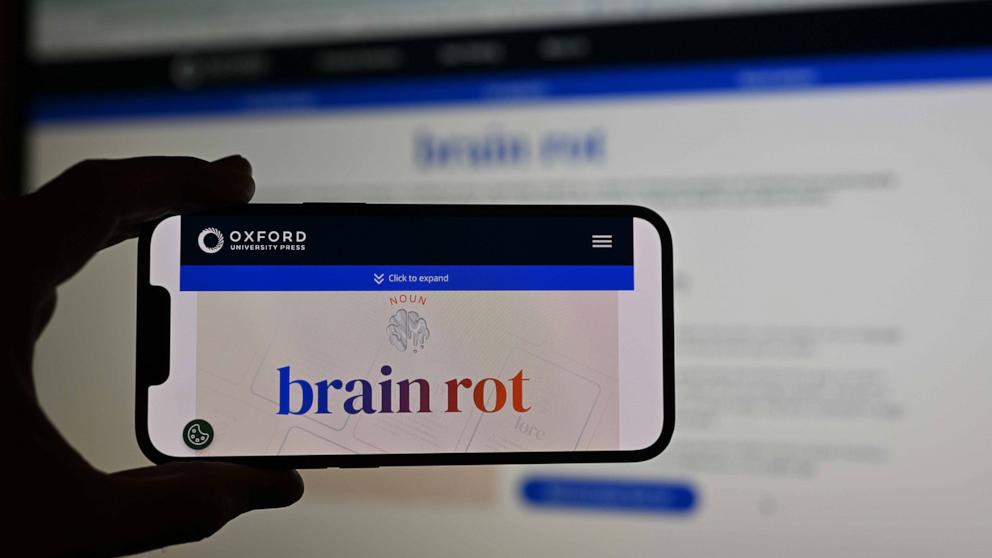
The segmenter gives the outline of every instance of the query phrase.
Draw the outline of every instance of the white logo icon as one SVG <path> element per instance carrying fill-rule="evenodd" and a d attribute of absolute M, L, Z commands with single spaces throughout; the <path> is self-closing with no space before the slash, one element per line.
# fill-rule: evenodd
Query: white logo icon
<path fill-rule="evenodd" d="M 377 285 L 381 285 L 384 281 L 384 274 L 380 273 L 373 273 L 373 280 Z"/>
<path fill-rule="evenodd" d="M 200 250 L 206 253 L 215 253 L 221 250 L 224 244 L 224 234 L 219 230 L 213 227 L 202 230 L 197 239 Z M 207 239 L 214 236 L 214 241 L 212 245 L 207 245 Z"/>

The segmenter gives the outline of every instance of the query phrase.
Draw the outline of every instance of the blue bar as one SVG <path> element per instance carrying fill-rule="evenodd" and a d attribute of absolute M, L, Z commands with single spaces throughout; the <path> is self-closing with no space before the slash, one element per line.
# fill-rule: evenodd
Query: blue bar
<path fill-rule="evenodd" d="M 547 508 L 565 508 L 675 514 L 686 514 L 693 511 L 698 501 L 695 489 L 690 485 L 684 483 L 632 480 L 541 477 L 534 477 L 526 480 L 522 486 L 522 497 L 529 505 Z"/>
<path fill-rule="evenodd" d="M 55 96 L 41 99 L 31 107 L 31 118 L 39 123 L 113 118 L 242 115 L 248 113 L 276 113 L 412 107 L 435 105 L 530 102 L 639 95 L 679 95 L 700 93 L 793 91 L 800 89 L 982 80 L 992 79 L 992 49 L 973 49 L 741 61 L 701 64 L 676 64 L 576 70 L 513 72 L 496 75 L 369 80 L 330 85 L 234 88 L 196 92 L 125 93 Z"/>
<path fill-rule="evenodd" d="M 532 266 L 526 265 L 482 266 L 437 266 L 398 265 L 368 266 L 184 265 L 180 267 L 180 291 L 522 291 L 609 291 L 634 290 L 634 266 L 614 265 L 588 266 Z"/>

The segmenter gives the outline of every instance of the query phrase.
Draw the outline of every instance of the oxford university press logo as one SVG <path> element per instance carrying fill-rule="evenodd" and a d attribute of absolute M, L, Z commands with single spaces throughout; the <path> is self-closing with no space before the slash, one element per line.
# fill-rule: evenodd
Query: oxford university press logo
<path fill-rule="evenodd" d="M 206 227 L 200 231 L 197 237 L 197 243 L 200 250 L 205 253 L 210 254 L 216 253 L 223 249 L 227 252 L 239 251 L 262 252 L 285 251 L 296 251 L 301 252 L 307 250 L 307 231 L 299 230 L 236 229 L 230 229 L 225 233 L 215 227 Z"/>
<path fill-rule="evenodd" d="M 215 253 L 219 251 L 223 248 L 225 239 L 223 234 L 218 228 L 209 227 L 201 231 L 197 240 L 199 248 L 206 253 Z"/>

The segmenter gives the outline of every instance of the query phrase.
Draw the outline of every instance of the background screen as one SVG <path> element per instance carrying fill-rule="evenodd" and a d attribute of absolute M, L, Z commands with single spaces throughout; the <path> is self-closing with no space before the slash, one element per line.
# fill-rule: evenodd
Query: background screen
<path fill-rule="evenodd" d="M 239 152 L 253 162 L 260 201 L 532 202 L 631 203 L 651 206 L 667 219 L 675 240 L 676 432 L 667 452 L 646 464 L 309 471 L 305 500 L 287 511 L 251 513 L 206 542 L 173 550 L 183 556 L 270 554 L 379 556 L 394 552 L 426 556 L 775 555 L 977 555 L 992 542 L 988 441 L 992 313 L 988 284 L 992 230 L 992 11 L 981 3 L 848 8 L 787 2 L 509 2 L 239 3 L 34 1 L 32 49 L 38 82 L 27 133 L 27 188 L 35 188 L 82 158 L 182 153 L 212 159 Z M 60 291 L 59 308 L 36 353 L 38 395 L 58 426 L 99 467 L 112 470 L 146 463 L 133 440 L 135 246 L 128 243 L 105 252 Z"/>

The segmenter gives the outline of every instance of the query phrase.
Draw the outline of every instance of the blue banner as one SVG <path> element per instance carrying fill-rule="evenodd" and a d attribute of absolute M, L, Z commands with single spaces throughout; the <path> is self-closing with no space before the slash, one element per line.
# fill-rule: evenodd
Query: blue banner
<path fill-rule="evenodd" d="M 746 93 L 817 88 L 982 80 L 992 79 L 992 49 L 909 52 L 685 64 L 652 65 L 572 70 L 515 72 L 448 77 L 385 79 L 329 84 L 218 89 L 206 91 L 131 92 L 45 97 L 31 106 L 31 119 L 43 122 L 142 117 L 172 117 L 277 112 L 345 110 L 438 105 L 514 102 L 638 95 L 667 95 L 728 92 Z"/>
<path fill-rule="evenodd" d="M 182 265 L 180 269 L 180 290 L 187 291 L 617 291 L 634 289 L 634 267 L 624 265 L 595 265 L 591 266 L 555 265 L 512 265 L 496 266 L 418 265 L 346 266 L 318 265 Z"/>

